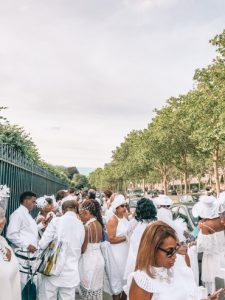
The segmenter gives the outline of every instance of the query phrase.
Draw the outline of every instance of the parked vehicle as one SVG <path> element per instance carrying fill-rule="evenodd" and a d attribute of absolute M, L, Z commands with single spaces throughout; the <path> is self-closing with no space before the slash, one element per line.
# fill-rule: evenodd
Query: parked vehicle
<path fill-rule="evenodd" d="M 196 203 L 176 203 L 171 206 L 172 216 L 173 214 L 173 219 L 175 219 L 179 218 L 184 220 L 187 225 L 188 231 L 192 232 L 196 227 L 198 224 L 198 218 L 195 218 L 192 213 L 192 211 L 193 205 Z"/>
<path fill-rule="evenodd" d="M 143 189 L 139 188 L 134 188 L 136 189 L 128 189 L 128 193 L 127 191 L 129 199 L 134 198 L 139 198 L 144 197 L 144 193 Z"/>
<path fill-rule="evenodd" d="M 182 195 L 180 198 L 179 202 L 182 203 L 196 203 L 199 199 L 200 195 L 196 195 L 188 194 L 186 195 Z"/>

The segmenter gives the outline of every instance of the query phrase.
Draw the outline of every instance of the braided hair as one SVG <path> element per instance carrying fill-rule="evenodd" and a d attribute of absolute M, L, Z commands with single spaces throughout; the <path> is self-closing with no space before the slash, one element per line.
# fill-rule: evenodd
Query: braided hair
<path fill-rule="evenodd" d="M 101 213 L 101 208 L 99 203 L 97 202 L 99 201 L 93 200 L 86 200 L 82 205 L 82 209 L 88 210 L 90 213 L 91 214 L 95 217 L 96 217 L 97 221 L 101 224 L 102 228 L 104 227 L 103 221 Z"/>

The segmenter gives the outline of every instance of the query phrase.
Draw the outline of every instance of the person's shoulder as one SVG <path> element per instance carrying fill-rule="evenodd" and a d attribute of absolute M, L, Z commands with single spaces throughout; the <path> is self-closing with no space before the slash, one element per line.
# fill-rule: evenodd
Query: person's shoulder
<path fill-rule="evenodd" d="M 118 223 L 118 218 L 113 214 L 108 221 L 107 225 L 113 225 Z"/>

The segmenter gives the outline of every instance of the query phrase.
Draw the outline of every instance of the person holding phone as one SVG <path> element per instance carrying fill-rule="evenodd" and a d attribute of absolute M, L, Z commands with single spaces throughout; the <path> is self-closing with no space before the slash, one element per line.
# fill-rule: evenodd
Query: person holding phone
<path fill-rule="evenodd" d="M 190 268 L 185 266 L 181 270 L 179 260 L 185 259 L 177 253 L 181 247 L 174 229 L 162 221 L 156 221 L 156 222 L 147 227 L 142 237 L 137 257 L 135 271 L 130 276 L 125 290 L 130 300 L 135 300 L 139 299 L 144 300 L 182 300 L 205 300 L 198 297 L 198 290 L 194 280 L 193 274 Z M 213 300 L 218 299 L 219 295 L 224 290 L 222 289 L 213 294 L 211 297 L 207 298 Z"/>

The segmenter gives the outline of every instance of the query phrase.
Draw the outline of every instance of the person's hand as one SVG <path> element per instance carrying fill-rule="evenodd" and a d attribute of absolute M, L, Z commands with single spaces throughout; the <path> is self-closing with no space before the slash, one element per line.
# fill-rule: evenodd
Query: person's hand
<path fill-rule="evenodd" d="M 38 250 L 37 249 L 35 246 L 31 245 L 30 244 L 27 248 L 28 252 L 34 253 Z"/>
<path fill-rule="evenodd" d="M 211 295 L 207 300 L 214 300 L 219 299 L 220 294 L 223 292 L 225 293 L 225 289 L 223 288 L 220 289 Z"/>
<path fill-rule="evenodd" d="M 184 244 L 180 246 L 177 252 L 178 254 L 185 255 L 187 254 L 187 250 L 188 248 L 186 244 Z"/>
<path fill-rule="evenodd" d="M 6 252 L 7 250 L 6 255 L 6 256 L 9 262 L 11 261 L 12 254 L 10 249 L 6 248 Z"/>

